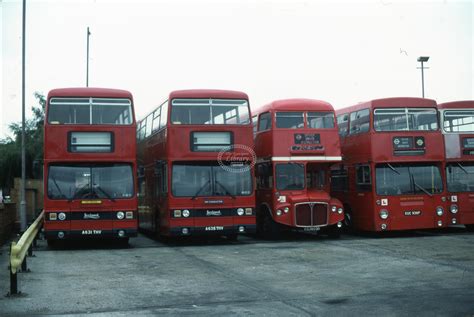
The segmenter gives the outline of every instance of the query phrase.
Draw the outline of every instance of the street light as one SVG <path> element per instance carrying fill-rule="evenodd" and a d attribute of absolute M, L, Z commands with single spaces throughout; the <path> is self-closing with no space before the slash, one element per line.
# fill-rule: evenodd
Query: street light
<path fill-rule="evenodd" d="M 420 69 L 421 69 L 422 81 L 422 96 L 424 99 L 424 69 L 428 69 L 428 67 L 424 67 L 423 63 L 428 61 L 429 60 L 429 56 L 421 56 L 419 57 L 418 57 L 417 61 L 421 63 L 421 67 L 417 67 Z"/>
<path fill-rule="evenodd" d="M 86 87 L 89 87 L 89 38 L 91 34 L 91 33 L 88 26 L 87 29 L 87 45 L 86 68 Z"/>

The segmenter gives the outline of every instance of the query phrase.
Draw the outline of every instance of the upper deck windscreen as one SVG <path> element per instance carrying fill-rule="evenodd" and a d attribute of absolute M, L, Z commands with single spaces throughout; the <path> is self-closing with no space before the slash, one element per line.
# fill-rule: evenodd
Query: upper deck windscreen
<path fill-rule="evenodd" d="M 460 133 L 465 132 L 469 133 L 474 132 L 474 110 L 445 110 L 443 117 L 443 127 L 445 132 Z"/>
<path fill-rule="evenodd" d="M 299 112 L 292 111 L 290 112 L 276 112 L 276 128 L 296 129 L 301 128 L 324 129 L 328 129 L 336 127 L 335 126 L 334 112 Z"/>
<path fill-rule="evenodd" d="M 173 99 L 171 105 L 171 124 L 192 125 L 241 125 L 250 124 L 250 117 L 249 104 L 247 100 L 239 99 Z"/>
<path fill-rule="evenodd" d="M 123 98 L 64 98 L 54 97 L 49 100 L 48 117 L 47 123 L 52 124 L 70 124 L 93 125 L 109 124 L 112 125 L 129 125 L 133 123 L 132 112 L 132 108 L 131 100 Z"/>
<path fill-rule="evenodd" d="M 374 110 L 374 127 L 375 131 L 433 131 L 438 130 L 438 121 L 437 110 L 433 108 L 382 108 Z"/>

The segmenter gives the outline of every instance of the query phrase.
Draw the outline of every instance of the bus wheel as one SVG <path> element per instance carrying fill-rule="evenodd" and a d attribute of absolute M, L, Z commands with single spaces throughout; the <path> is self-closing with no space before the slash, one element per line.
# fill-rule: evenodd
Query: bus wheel
<path fill-rule="evenodd" d="M 349 230 L 352 230 L 353 228 L 353 221 L 351 212 L 348 210 L 346 210 L 344 218 L 344 223 L 345 227 Z"/>
<path fill-rule="evenodd" d="M 226 236 L 227 240 L 232 241 L 237 241 L 238 239 L 238 234 L 229 234 L 227 235 Z"/>
<path fill-rule="evenodd" d="M 465 225 L 465 226 L 467 230 L 467 231 L 472 232 L 474 232 L 474 225 L 472 224 L 468 224 L 470 225 Z"/>
<path fill-rule="evenodd" d="M 52 248 L 56 246 L 56 240 L 54 239 L 47 239 L 47 243 L 48 247 Z"/>
<path fill-rule="evenodd" d="M 279 224 L 275 222 L 272 218 L 269 213 L 267 213 L 266 213 L 264 217 L 262 227 L 263 225 L 263 236 L 264 238 L 269 240 L 273 240 L 279 237 L 281 233 L 281 229 Z"/>
<path fill-rule="evenodd" d="M 340 237 L 341 231 L 340 233 L 341 229 L 337 227 L 337 224 L 336 224 L 327 228 L 327 234 L 329 238 L 334 239 L 339 239 Z"/>
<path fill-rule="evenodd" d="M 118 238 L 119 245 L 124 247 L 128 247 L 129 245 L 129 237 L 125 237 L 127 238 Z"/>

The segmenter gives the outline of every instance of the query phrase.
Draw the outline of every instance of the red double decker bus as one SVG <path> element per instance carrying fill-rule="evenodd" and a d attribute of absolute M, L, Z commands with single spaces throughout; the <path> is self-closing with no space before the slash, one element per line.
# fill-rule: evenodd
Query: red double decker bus
<path fill-rule="evenodd" d="M 450 204 L 449 208 L 451 215 L 451 224 L 464 224 L 468 230 L 474 231 L 474 101 L 456 101 L 437 105 L 441 115 L 444 140 L 446 161 L 445 167 L 446 179 L 446 183 Z"/>
<path fill-rule="evenodd" d="M 255 149 L 258 159 L 256 167 L 257 191 L 257 229 L 260 236 L 272 239 L 278 237 L 281 231 L 285 229 L 299 229 L 307 231 L 325 231 L 334 237 L 338 236 L 344 218 L 342 202 L 330 196 L 329 176 L 330 166 L 341 161 L 341 151 L 333 106 L 325 102 L 306 99 L 290 99 L 275 101 L 258 109 L 254 122 L 255 126 Z"/>
<path fill-rule="evenodd" d="M 142 120 L 137 126 L 138 146 L 139 228 L 165 236 L 193 236 L 206 234 L 224 235 L 231 239 L 236 239 L 239 233 L 255 233 L 255 198 L 253 184 L 253 138 L 248 96 L 242 92 L 219 90 L 183 90 L 170 92 L 169 98 Z"/>
<path fill-rule="evenodd" d="M 132 93 L 123 90 L 96 88 L 65 88 L 50 91 L 47 98 L 46 117 L 44 128 L 44 234 L 49 243 L 59 239 L 91 237 L 104 237 L 117 238 L 124 242 L 137 235 L 136 158 L 136 126 L 134 115 Z"/>
<path fill-rule="evenodd" d="M 366 102 L 336 111 L 344 161 L 342 165 L 332 168 L 332 193 L 344 202 L 347 224 L 359 230 L 372 231 L 403 230 L 446 227 L 449 223 L 446 196 L 442 179 L 443 171 L 444 151 L 442 147 L 442 136 L 438 123 L 437 106 L 434 100 L 418 98 L 387 98 Z"/>

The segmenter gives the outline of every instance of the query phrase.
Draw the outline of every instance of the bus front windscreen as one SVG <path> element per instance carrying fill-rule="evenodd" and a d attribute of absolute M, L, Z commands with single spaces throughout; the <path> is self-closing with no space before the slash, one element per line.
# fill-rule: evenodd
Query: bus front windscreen
<path fill-rule="evenodd" d="M 381 164 L 376 167 L 376 191 L 378 195 L 405 195 L 424 194 L 431 195 L 441 193 L 443 189 L 441 176 L 439 168 L 435 165 L 430 164 L 422 165 L 390 164 Z"/>
<path fill-rule="evenodd" d="M 132 105 L 130 99 L 114 98 L 55 98 L 50 99 L 48 110 L 48 124 L 65 124 L 88 125 L 129 125 L 133 123 L 132 110 Z"/>
<path fill-rule="evenodd" d="M 303 164 L 295 163 L 285 163 L 281 164 L 276 164 L 276 185 L 278 190 L 300 190 L 304 189 L 305 185 L 304 186 L 305 180 L 305 168 Z"/>
<path fill-rule="evenodd" d="M 474 132 L 474 110 L 449 110 L 444 112 L 444 116 L 443 127 L 446 132 L 459 133 L 464 133 L 462 132 L 470 133 Z"/>
<path fill-rule="evenodd" d="M 468 164 L 464 163 L 453 163 L 447 165 L 446 169 L 447 181 L 447 188 L 449 192 L 474 192 L 474 164 L 472 163 Z"/>
<path fill-rule="evenodd" d="M 229 167 L 211 164 L 207 165 L 203 164 L 174 164 L 172 171 L 172 192 L 174 197 L 188 197 L 193 198 L 205 196 L 228 196 L 232 197 L 241 196 L 248 196 L 252 194 L 252 185 L 251 168 L 243 168 L 236 171 Z"/>
<path fill-rule="evenodd" d="M 250 124 L 249 109 L 249 104 L 247 100 L 233 99 L 173 99 L 171 103 L 171 120 L 172 124 L 191 125 L 239 125 Z"/>
<path fill-rule="evenodd" d="M 48 197 L 51 199 L 65 199 L 69 200 L 78 199 L 112 199 L 110 200 L 131 198 L 134 194 L 132 166 L 128 164 L 104 164 L 102 165 L 53 165 L 49 167 L 48 178 Z"/>
<path fill-rule="evenodd" d="M 438 130 L 438 121 L 437 110 L 433 108 L 383 108 L 374 110 L 374 129 L 377 131 L 433 131 Z"/>

